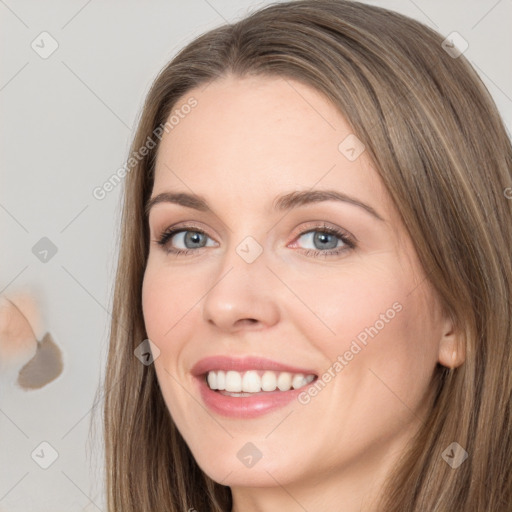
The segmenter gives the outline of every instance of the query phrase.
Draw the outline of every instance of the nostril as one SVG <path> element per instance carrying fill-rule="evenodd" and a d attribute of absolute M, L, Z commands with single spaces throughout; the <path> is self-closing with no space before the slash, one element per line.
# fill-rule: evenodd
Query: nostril
<path fill-rule="evenodd" d="M 238 325 L 251 324 L 258 323 L 258 320 L 251 318 L 243 318 L 245 319 L 240 319 L 235 323 Z"/>

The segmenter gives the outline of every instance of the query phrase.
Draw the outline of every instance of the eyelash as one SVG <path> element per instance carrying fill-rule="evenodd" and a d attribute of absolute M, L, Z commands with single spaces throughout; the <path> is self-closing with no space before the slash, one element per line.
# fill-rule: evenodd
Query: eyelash
<path fill-rule="evenodd" d="M 311 228 L 298 234 L 296 238 L 299 238 L 304 235 L 313 232 L 332 234 L 338 237 L 345 245 L 336 249 L 320 250 L 305 249 L 303 252 L 306 256 L 319 257 L 337 256 L 348 250 L 354 249 L 356 245 L 353 239 L 344 232 L 337 228 L 323 224 L 323 225 L 307 226 Z M 198 249 L 204 249 L 204 247 L 193 249 L 178 249 L 165 247 L 168 242 L 175 234 L 188 231 L 201 234 L 208 236 L 206 232 L 196 226 L 189 225 L 175 228 L 168 228 L 162 233 L 156 243 L 162 247 L 168 254 L 172 254 L 176 256 L 185 256 L 198 251 Z"/>

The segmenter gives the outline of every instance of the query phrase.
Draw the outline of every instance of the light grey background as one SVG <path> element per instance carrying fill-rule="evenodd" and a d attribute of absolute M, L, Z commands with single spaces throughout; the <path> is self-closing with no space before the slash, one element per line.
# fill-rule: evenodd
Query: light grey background
<path fill-rule="evenodd" d="M 142 102 L 157 72 L 185 44 L 199 34 L 226 21 L 232 21 L 270 2 L 214 0 L 124 1 L 73 0 L 48 2 L 0 0 L 1 28 L 0 32 L 1 72 L 0 80 L 1 150 L 0 223 L 3 243 L 0 272 L 0 293 L 8 295 L 24 287 L 32 290 L 41 305 L 46 326 L 63 352 L 64 372 L 58 379 L 38 391 L 24 391 L 7 382 L 0 389 L 0 512 L 64 512 L 105 510 L 100 423 L 96 421 L 96 436 L 87 442 L 95 392 L 102 377 L 108 336 L 120 206 L 120 185 L 101 201 L 92 197 L 93 188 L 101 186 L 125 161 Z M 469 44 L 465 54 L 476 67 L 496 101 L 510 132 L 512 120 L 512 30 L 512 0 L 388 0 L 366 2 L 390 8 L 418 19 L 446 36 L 456 30 Z M 45 471 L 31 459 L 31 452 L 44 440 L 57 450 L 58 459 Z M 45 60 L 30 45 L 45 30 L 58 42 L 58 49 Z M 46 264 L 36 259 L 31 248 L 43 237 L 48 237 L 59 250 Z M 95 408 L 101 413 L 101 397 Z"/>

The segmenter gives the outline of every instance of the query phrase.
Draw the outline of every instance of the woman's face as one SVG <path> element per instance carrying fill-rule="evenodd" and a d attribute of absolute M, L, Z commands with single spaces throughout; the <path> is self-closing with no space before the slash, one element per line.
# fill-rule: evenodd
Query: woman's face
<path fill-rule="evenodd" d="M 158 153 L 152 199 L 162 194 L 181 194 L 181 205 L 162 195 L 149 211 L 150 249 L 143 285 L 143 311 L 148 337 L 161 351 L 154 364 L 162 393 L 173 419 L 201 468 L 214 480 L 233 487 L 285 487 L 290 492 L 312 482 L 318 487 L 335 478 L 360 482 L 369 477 L 375 482 L 425 419 L 428 392 L 447 326 L 408 236 L 377 173 L 346 121 L 318 92 L 298 82 L 279 78 L 236 78 L 230 76 L 189 92 L 175 107 L 172 128 L 163 136 Z M 156 242 L 169 228 L 179 230 L 161 245 Z M 198 102 L 193 108 L 180 108 L 193 98 Z"/>

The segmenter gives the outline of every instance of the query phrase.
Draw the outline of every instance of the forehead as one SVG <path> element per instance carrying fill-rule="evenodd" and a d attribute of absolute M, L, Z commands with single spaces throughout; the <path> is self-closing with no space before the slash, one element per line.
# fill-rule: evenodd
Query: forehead
<path fill-rule="evenodd" d="M 316 90 L 297 81 L 278 77 L 252 77 L 240 78 L 229 76 L 188 92 L 178 101 L 169 117 L 174 115 L 171 129 L 163 135 L 158 151 L 155 173 L 154 194 L 173 189 L 201 194 L 213 202 L 237 200 L 243 195 L 246 207 L 255 202 L 267 204 L 279 193 L 296 189 L 333 188 L 345 193 L 357 195 L 359 199 L 380 204 L 388 203 L 389 199 L 377 173 L 364 152 L 357 158 L 347 158 L 347 140 L 358 153 L 361 149 L 349 124 L 330 101 Z M 191 98 L 196 102 L 195 108 L 181 110 L 182 106 L 190 102 Z"/>

